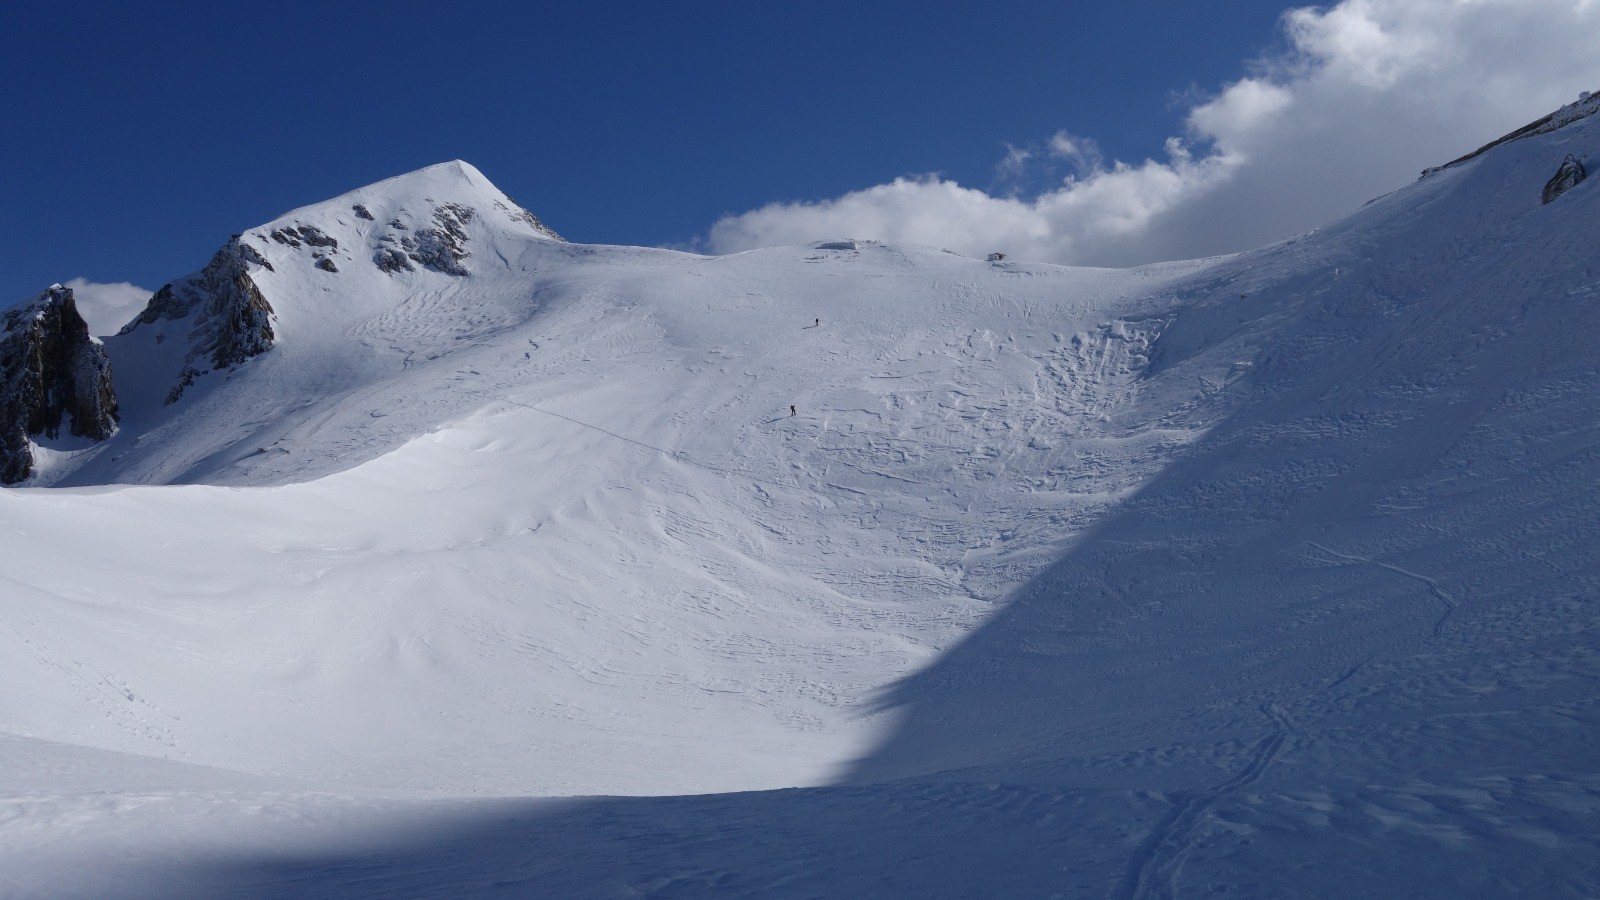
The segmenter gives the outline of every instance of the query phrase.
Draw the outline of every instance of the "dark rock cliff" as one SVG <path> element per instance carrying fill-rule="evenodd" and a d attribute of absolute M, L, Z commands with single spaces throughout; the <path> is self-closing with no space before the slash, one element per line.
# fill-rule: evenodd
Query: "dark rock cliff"
<path fill-rule="evenodd" d="M 194 378 L 210 370 L 228 368 L 270 349 L 275 341 L 271 306 L 250 275 L 255 267 L 272 271 L 272 265 L 256 250 L 236 236 L 215 254 L 205 268 L 190 278 L 163 286 L 152 298 L 146 309 L 120 332 L 125 335 L 143 327 L 159 327 L 162 322 L 179 322 L 192 317 L 188 338 L 191 346 L 181 378 L 166 400 L 174 403 Z"/>
<path fill-rule="evenodd" d="M 31 302 L 5 312 L 0 319 L 0 484 L 15 484 L 30 476 L 34 463 L 30 437 L 57 438 L 64 424 L 72 435 L 99 441 L 111 436 L 117 423 L 117 401 L 112 383 L 110 363 L 100 343 L 90 336 L 70 289 L 55 285 Z"/>

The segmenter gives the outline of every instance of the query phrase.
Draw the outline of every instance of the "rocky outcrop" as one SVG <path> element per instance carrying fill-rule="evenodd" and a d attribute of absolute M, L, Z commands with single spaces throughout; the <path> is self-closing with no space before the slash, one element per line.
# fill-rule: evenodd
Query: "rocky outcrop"
<path fill-rule="evenodd" d="M 400 271 L 414 271 L 415 267 L 403 251 L 392 247 L 379 247 L 374 254 L 374 264 L 382 271 L 386 273 L 392 273 Z M 389 237 L 384 240 L 391 240 Z"/>
<path fill-rule="evenodd" d="M 523 222 L 531 226 L 537 231 L 554 240 L 565 242 L 564 238 L 544 223 L 529 211 L 519 206 L 508 206 L 497 200 L 493 203 L 497 208 L 505 212 L 512 220 Z"/>
<path fill-rule="evenodd" d="M 111 365 L 100 343 L 90 335 L 70 289 L 55 285 L 27 304 L 8 310 L 0 319 L 0 484 L 15 484 L 27 478 L 34 466 L 31 437 L 57 438 L 64 426 L 70 434 L 98 441 L 110 437 L 117 423 L 117 402 L 111 378 Z"/>
<path fill-rule="evenodd" d="M 274 270 L 271 264 L 256 250 L 235 235 L 197 275 L 162 287 L 139 316 L 119 332 L 126 335 L 142 327 L 161 327 L 165 322 L 188 323 L 190 347 L 179 383 L 168 396 L 167 403 L 175 402 L 195 378 L 211 370 L 229 368 L 270 349 L 275 341 L 272 308 L 250 275 L 256 269 Z"/>
<path fill-rule="evenodd" d="M 430 223 L 412 229 L 396 217 L 387 224 L 392 231 L 377 238 L 385 245 L 373 249 L 373 263 L 384 273 L 413 272 L 418 267 L 453 276 L 464 277 L 470 274 L 463 262 L 471 256 L 468 246 L 471 238 L 466 227 L 480 212 L 463 204 L 447 203 L 434 208 Z M 493 205 L 514 221 L 528 224 L 541 234 L 555 240 L 565 241 L 526 210 L 497 201 Z"/>
<path fill-rule="evenodd" d="M 474 211 L 470 208 L 456 204 L 447 204 L 435 209 L 432 226 L 418 229 L 411 234 L 401 238 L 401 244 L 407 252 L 407 256 L 427 269 L 455 276 L 465 276 L 470 274 L 461 262 L 469 256 L 466 246 L 469 237 L 464 226 L 473 219 Z"/>
<path fill-rule="evenodd" d="M 297 225 L 273 230 L 269 233 L 273 241 L 298 249 L 303 243 L 313 247 L 338 249 L 338 241 L 314 226 L 304 225 Z"/>
<path fill-rule="evenodd" d="M 1545 185 L 1541 194 L 1543 204 L 1549 204 L 1569 189 L 1585 180 L 1587 173 L 1581 162 L 1572 155 L 1568 154 L 1553 177 Z"/>

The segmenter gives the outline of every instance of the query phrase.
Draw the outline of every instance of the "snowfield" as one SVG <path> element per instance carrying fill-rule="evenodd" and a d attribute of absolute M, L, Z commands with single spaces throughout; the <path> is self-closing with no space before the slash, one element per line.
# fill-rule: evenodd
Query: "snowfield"
<path fill-rule="evenodd" d="M 275 312 L 276 347 L 169 395 L 184 369 L 190 319 L 142 325 L 105 339 L 124 413 L 119 434 L 100 445 L 42 447 L 30 486 L 0 492 L 0 893 L 58 897 L 508 895 L 595 896 L 1484 896 L 1600 894 L 1600 490 L 1600 224 L 1592 181 L 1543 206 L 1539 191 L 1564 158 L 1600 159 L 1600 128 L 1592 117 L 1496 146 L 1310 234 L 1236 257 L 1110 271 L 975 260 L 924 247 L 841 240 L 720 257 L 562 242 L 464 162 L 435 166 L 294 212 L 240 236 L 267 262 L 251 275 Z M 461 256 L 384 271 L 384 253 L 436 224 L 451 209 Z"/>

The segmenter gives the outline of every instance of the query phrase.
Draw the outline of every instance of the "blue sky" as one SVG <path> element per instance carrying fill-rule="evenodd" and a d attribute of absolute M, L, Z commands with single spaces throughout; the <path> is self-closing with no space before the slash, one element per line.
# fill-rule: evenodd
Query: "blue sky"
<path fill-rule="evenodd" d="M 1260 124 L 1326 101 L 1326 85 L 1294 70 L 1320 66 L 1335 80 L 1366 17 L 1401 37 L 1416 6 L 1462 6 L 1451 1 L 1345 0 L 1294 32 L 1279 19 L 1290 3 L 1241 0 L 1220 4 L 1169 1 L 1140 3 L 1020 2 L 1009 5 L 835 2 L 749 4 L 299 3 L 22 3 L 0 11 L 0 107 L 8 164 L 0 192 L 0 304 L 73 277 L 154 287 L 200 266 L 227 236 L 298 206 L 437 161 L 463 157 L 571 240 L 727 249 L 827 228 L 860 230 L 890 193 L 899 223 L 884 236 L 956 245 L 1011 233 L 1009 216 L 1045 216 L 1061 240 L 1019 247 L 1052 261 L 1124 264 L 1201 250 L 1243 249 L 1259 233 L 1215 234 L 1210 245 L 1171 235 L 1196 231 L 1171 209 L 1202 194 L 1213 203 L 1242 181 L 1228 160 L 1263 158 Z M 1410 150 L 1422 163 L 1553 107 L 1599 74 L 1580 49 L 1543 48 L 1547 60 L 1451 132 Z M 1323 196 L 1298 218 L 1261 224 L 1261 234 L 1310 225 L 1402 182 L 1421 166 L 1409 157 L 1382 171 L 1317 186 Z M 1488 41 L 1516 26 L 1463 11 L 1454 42 Z M 1573 7 L 1556 32 L 1592 23 L 1592 13 L 1560 0 L 1526 0 L 1520 7 Z M 1149 186 L 1176 171 L 1187 193 L 1152 200 Z M 1117 172 L 1117 161 L 1164 166 L 1138 185 Z M 972 216 L 942 210 L 954 184 L 978 207 Z M 984 225 L 977 237 L 931 227 L 954 217 Z M 1094 222 L 1127 222 L 1130 201 L 1146 219 L 1126 235 Z M 1059 187 L 1067 176 L 1096 189 L 1069 197 Z M 1229 95 L 1228 87 L 1254 79 L 1266 87 Z M 744 216 L 771 203 L 810 203 Z"/>

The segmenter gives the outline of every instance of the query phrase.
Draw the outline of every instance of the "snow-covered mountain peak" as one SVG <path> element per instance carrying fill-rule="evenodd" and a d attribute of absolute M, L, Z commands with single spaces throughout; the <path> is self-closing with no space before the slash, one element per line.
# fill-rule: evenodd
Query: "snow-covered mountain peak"
<path fill-rule="evenodd" d="M 143 312 L 115 338 L 119 353 L 131 360 L 120 380 L 134 410 L 178 402 L 196 380 L 210 372 L 229 370 L 287 340 L 338 340 L 355 324 L 403 305 L 418 296 L 458 295 L 461 282 L 475 278 L 500 278 L 521 273 L 529 250 L 564 240 L 500 190 L 472 165 L 455 159 L 398 176 L 295 210 L 232 237 L 201 270 L 161 287 Z"/>
<path fill-rule="evenodd" d="M 495 264 L 496 255 L 474 248 L 528 240 L 562 240 L 559 235 L 501 191 L 472 165 L 457 159 L 396 176 L 319 203 L 297 209 L 244 234 L 245 240 L 273 261 L 313 267 L 331 274 L 352 266 L 371 266 L 387 276 L 423 270 L 450 276 L 497 273 L 505 266 Z"/>
<path fill-rule="evenodd" d="M 451 160 L 387 178 L 323 201 L 293 210 L 262 227 L 272 227 L 300 218 L 317 215 L 327 210 L 354 214 L 357 218 L 366 219 L 354 206 L 362 205 L 375 217 L 380 208 L 396 213 L 425 212 L 427 205 L 455 204 L 485 211 L 496 209 L 504 212 L 509 220 L 530 226 L 534 235 L 560 240 L 554 231 L 546 227 L 496 186 L 477 168 L 462 160 Z"/>

